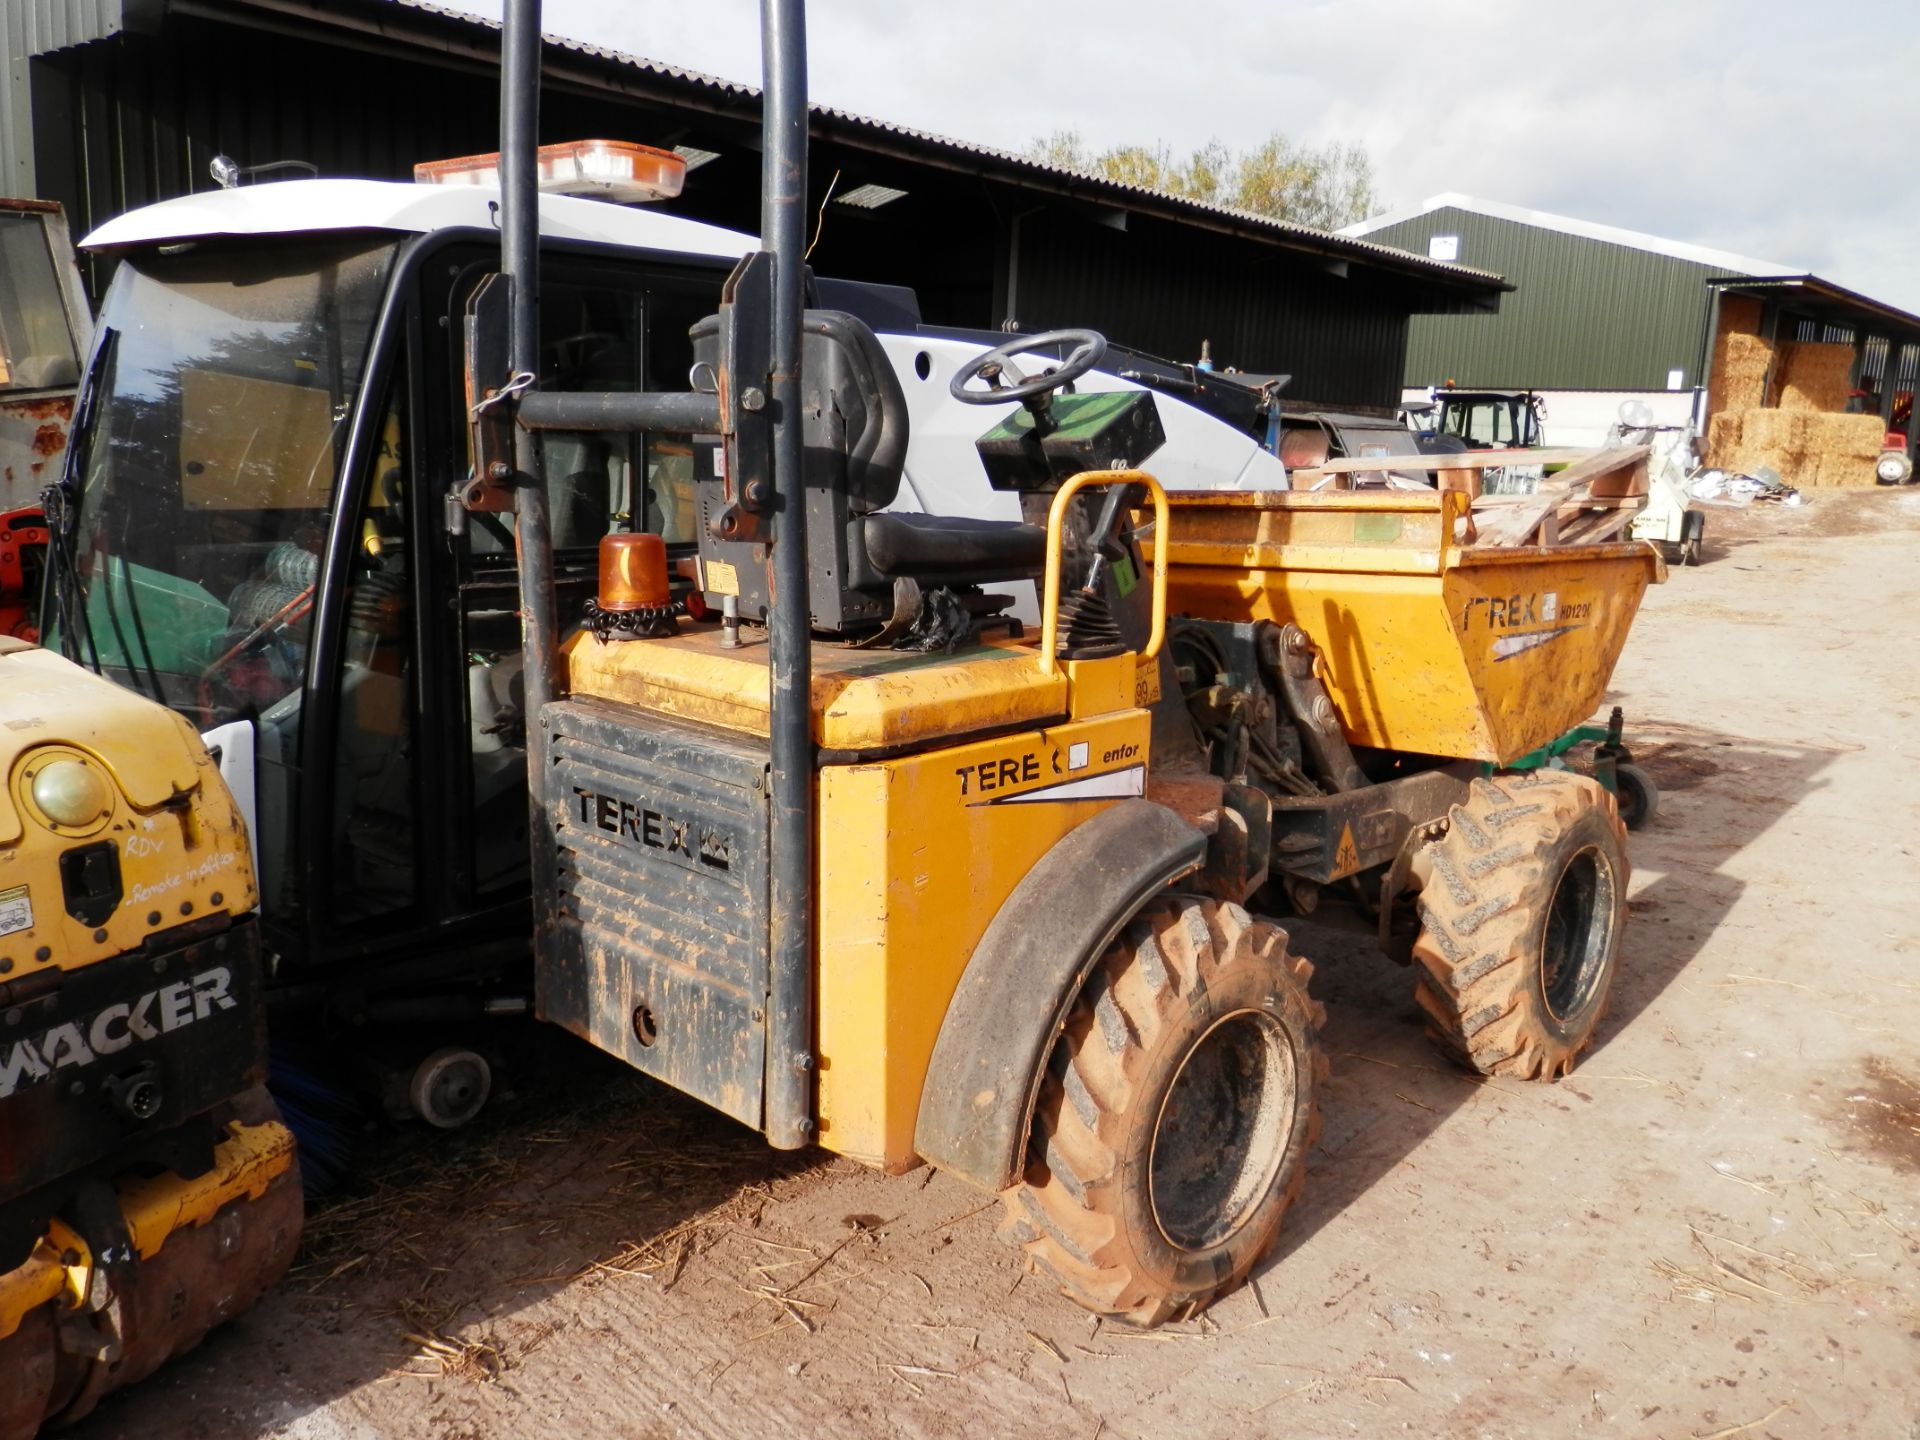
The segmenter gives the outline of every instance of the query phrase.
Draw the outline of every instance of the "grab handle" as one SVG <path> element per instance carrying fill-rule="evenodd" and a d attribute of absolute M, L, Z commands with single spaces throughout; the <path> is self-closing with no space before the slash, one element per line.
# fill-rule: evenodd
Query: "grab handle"
<path fill-rule="evenodd" d="M 1164 489 L 1151 474 L 1137 470 L 1082 471 L 1067 481 L 1053 499 L 1048 516 L 1040 662 L 1042 674 L 1055 674 L 1062 561 L 1062 535 L 1068 502 L 1081 490 L 1092 487 L 1142 485 L 1149 490 L 1155 513 L 1151 631 L 1141 658 L 1153 659 L 1159 654 L 1165 634 L 1167 555 L 1170 510 Z"/>

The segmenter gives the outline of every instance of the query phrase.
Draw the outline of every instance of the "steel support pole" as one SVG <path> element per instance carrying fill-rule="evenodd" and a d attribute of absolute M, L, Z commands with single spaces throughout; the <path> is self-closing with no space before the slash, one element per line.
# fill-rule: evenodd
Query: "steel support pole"
<path fill-rule="evenodd" d="M 811 643 L 800 374 L 807 180 L 807 85 L 803 0 L 762 0 L 763 90 L 762 244 L 775 256 L 771 392 L 775 528 L 769 563 L 771 702 L 771 931 L 764 1133 L 776 1148 L 798 1148 L 813 1140 L 814 1010 L 813 941 L 814 899 L 814 752 L 811 731 Z"/>
<path fill-rule="evenodd" d="M 508 0 L 504 15 L 501 72 L 502 271 L 512 283 L 509 368 L 514 375 L 539 375 L 538 297 L 539 264 L 536 165 L 541 64 L 541 0 Z M 539 717 L 554 694 L 556 647 L 554 570 L 546 491 L 542 482 L 538 436 L 516 426 L 516 554 L 521 597 L 525 708 L 530 754 L 527 773 L 534 837 L 545 831 L 545 766 L 540 747 Z"/>

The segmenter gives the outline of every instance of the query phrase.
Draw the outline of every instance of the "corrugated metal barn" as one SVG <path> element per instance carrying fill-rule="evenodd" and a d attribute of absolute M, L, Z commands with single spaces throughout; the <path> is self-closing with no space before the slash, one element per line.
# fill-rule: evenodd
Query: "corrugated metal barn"
<path fill-rule="evenodd" d="M 1295 376 L 1288 397 L 1342 405 L 1394 406 L 1399 396 L 1411 316 L 1497 309 L 1505 283 L 1496 275 L 1361 240 L 1177 199 L 838 110 L 814 110 L 809 197 L 823 216 L 812 262 L 818 272 L 913 287 L 927 323 L 978 328 L 1086 325 L 1170 359 L 1194 360 L 1206 340 L 1218 365 Z M 0 53 L 0 158 L 9 190 L 62 201 L 78 234 L 129 207 L 211 186 L 207 162 L 223 152 L 246 166 L 290 158 L 312 162 L 323 174 L 407 178 L 415 161 L 492 150 L 496 144 L 498 26 L 411 0 L 5 0 Z M 546 52 L 542 141 L 604 136 L 678 147 L 699 159 L 675 212 L 751 231 L 758 220 L 758 92 L 753 88 L 569 41 L 555 41 Z"/>
<path fill-rule="evenodd" d="M 1500 271 L 1517 287 L 1496 315 L 1424 315 L 1412 322 L 1405 375 L 1408 388 L 1453 383 L 1465 388 L 1622 392 L 1692 391 L 1691 414 L 1700 430 L 1730 405 L 1778 409 L 1789 360 L 1823 350 L 1830 370 L 1837 350 L 1841 389 L 1818 408 L 1879 414 L 1885 430 L 1903 433 L 1910 454 L 1920 451 L 1920 433 L 1908 421 L 1920 351 L 1920 318 L 1779 263 L 1448 192 L 1413 208 L 1360 222 L 1341 233 L 1405 248 L 1418 255 Z M 1737 381 L 1726 372 L 1727 333 L 1730 327 L 1753 337 L 1769 357 L 1759 374 Z M 1731 393 L 1747 378 L 1757 386 L 1751 398 Z"/>
<path fill-rule="evenodd" d="M 1789 267 L 1639 233 L 1452 194 L 1442 194 L 1413 209 L 1369 219 L 1344 231 L 1419 254 L 1451 256 L 1471 266 L 1498 270 L 1517 286 L 1497 317 L 1423 316 L 1412 325 L 1405 376 L 1408 385 L 1431 385 L 1452 379 L 1467 387 L 1627 390 L 1691 389 L 1700 382 L 1712 301 L 1708 280 L 1721 277 L 1785 276 Z"/>

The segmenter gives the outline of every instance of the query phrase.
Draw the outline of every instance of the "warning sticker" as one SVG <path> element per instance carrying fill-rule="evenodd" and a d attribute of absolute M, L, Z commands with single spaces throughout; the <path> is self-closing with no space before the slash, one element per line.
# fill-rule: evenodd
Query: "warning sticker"
<path fill-rule="evenodd" d="M 1357 870 L 1360 864 L 1360 858 L 1355 843 L 1351 825 L 1347 824 L 1343 827 L 1335 855 L 1332 873 L 1337 878 Z"/>
<path fill-rule="evenodd" d="M 1162 696 L 1158 658 L 1140 658 L 1136 672 L 1135 705 L 1141 709 L 1158 702 Z"/>
<path fill-rule="evenodd" d="M 29 890 L 26 885 L 21 885 L 0 892 L 0 937 L 33 928 L 34 923 Z"/>
<path fill-rule="evenodd" d="M 730 563 L 706 559 L 702 563 L 704 574 L 704 589 L 708 592 L 724 596 L 738 596 L 740 592 L 736 568 Z"/>

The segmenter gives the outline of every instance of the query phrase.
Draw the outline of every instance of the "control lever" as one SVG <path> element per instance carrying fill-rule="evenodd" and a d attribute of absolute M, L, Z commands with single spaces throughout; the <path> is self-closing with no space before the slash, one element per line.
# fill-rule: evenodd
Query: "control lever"
<path fill-rule="evenodd" d="M 1128 547 L 1121 541 L 1121 532 L 1127 516 L 1136 502 L 1136 493 L 1143 487 L 1130 484 L 1113 486 L 1108 489 L 1089 539 L 1094 556 L 1086 579 L 1081 589 L 1088 594 L 1097 591 L 1101 580 L 1112 565 L 1128 558 Z"/>

